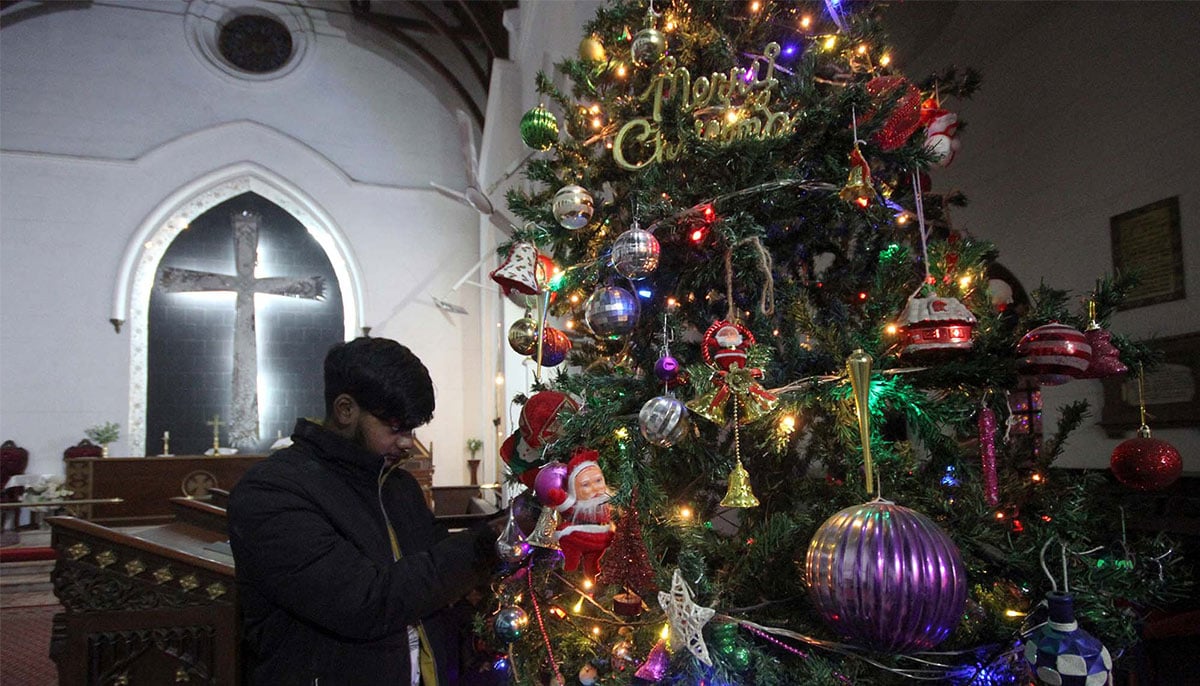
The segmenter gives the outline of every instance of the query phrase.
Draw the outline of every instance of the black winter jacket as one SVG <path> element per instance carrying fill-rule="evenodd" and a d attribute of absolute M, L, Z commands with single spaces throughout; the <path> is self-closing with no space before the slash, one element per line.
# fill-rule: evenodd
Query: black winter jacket
<path fill-rule="evenodd" d="M 291 445 L 252 467 L 232 489 L 227 511 L 242 613 L 247 683 L 281 686 L 296 684 L 407 685 L 411 676 L 407 628 L 420 622 L 432 645 L 438 668 L 439 686 L 458 684 L 459 629 L 449 606 L 473 588 L 487 581 L 497 562 L 494 549 L 495 534 L 485 526 L 450 536 L 433 518 L 417 481 L 403 469 L 391 469 L 377 493 L 384 458 L 372 455 L 334 433 L 305 420 L 298 421 Z M 382 507 L 396 532 L 403 557 L 396 563 L 393 558 Z"/>

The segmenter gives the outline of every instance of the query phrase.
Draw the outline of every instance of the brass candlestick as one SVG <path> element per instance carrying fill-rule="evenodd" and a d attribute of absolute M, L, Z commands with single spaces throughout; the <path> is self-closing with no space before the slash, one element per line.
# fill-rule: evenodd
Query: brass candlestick
<path fill-rule="evenodd" d="M 224 423 L 220 421 L 219 414 L 214 414 L 213 419 L 206 424 L 213 427 L 213 455 L 220 455 L 220 440 L 219 427 Z"/>

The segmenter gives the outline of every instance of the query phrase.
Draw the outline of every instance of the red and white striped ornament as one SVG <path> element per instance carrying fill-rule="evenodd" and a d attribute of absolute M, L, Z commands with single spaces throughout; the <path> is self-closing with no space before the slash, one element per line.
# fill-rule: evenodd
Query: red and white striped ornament
<path fill-rule="evenodd" d="M 1092 349 L 1083 333 L 1071 327 L 1057 323 L 1051 323 L 1036 328 L 1027 333 L 1016 346 L 1016 353 L 1021 356 L 1017 367 L 1021 373 L 1036 376 L 1042 385 L 1059 385 L 1084 376 L 1090 363 Z"/>

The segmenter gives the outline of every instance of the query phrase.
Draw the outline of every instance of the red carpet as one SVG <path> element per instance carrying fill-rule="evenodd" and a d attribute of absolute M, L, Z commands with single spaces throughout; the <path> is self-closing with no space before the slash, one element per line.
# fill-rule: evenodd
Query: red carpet
<path fill-rule="evenodd" d="M 0 683 L 4 686 L 55 686 L 58 682 L 56 667 L 49 657 L 49 650 L 52 616 L 62 610 L 62 606 L 54 605 L 3 608 L 0 612 Z"/>
<path fill-rule="evenodd" d="M 33 561 L 52 560 L 56 558 L 56 553 L 51 547 L 29 547 L 13 546 L 15 547 L 0 548 L 0 562 L 10 562 Z"/>

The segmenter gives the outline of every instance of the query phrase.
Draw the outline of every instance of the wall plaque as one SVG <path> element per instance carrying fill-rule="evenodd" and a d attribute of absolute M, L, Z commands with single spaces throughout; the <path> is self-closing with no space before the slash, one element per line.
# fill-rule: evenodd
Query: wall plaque
<path fill-rule="evenodd" d="M 1179 204 L 1177 195 L 1113 216 L 1110 220 L 1113 265 L 1116 272 L 1125 273 L 1136 271 L 1139 275 L 1139 283 L 1127 296 L 1119 309 L 1128 309 L 1185 298 L 1183 260 Z"/>

